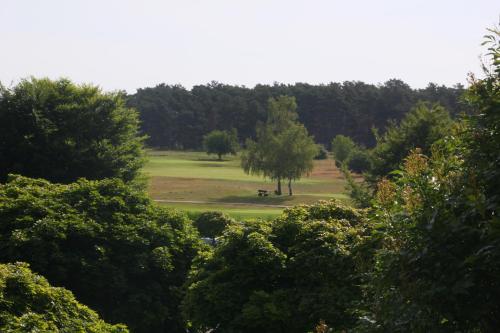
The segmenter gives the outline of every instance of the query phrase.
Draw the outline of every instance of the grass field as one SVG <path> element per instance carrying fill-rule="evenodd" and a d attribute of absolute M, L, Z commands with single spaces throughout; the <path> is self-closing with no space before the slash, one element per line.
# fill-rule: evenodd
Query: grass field
<path fill-rule="evenodd" d="M 257 189 L 266 189 L 272 193 L 275 188 L 275 183 L 260 177 L 245 174 L 240 167 L 240 161 L 238 156 L 230 156 L 221 161 L 217 161 L 202 152 L 149 151 L 149 160 L 143 171 L 150 177 L 149 188 L 149 193 L 153 199 L 161 204 L 183 210 L 193 214 L 209 210 L 222 211 L 238 219 L 262 217 L 269 218 L 279 215 L 285 207 L 303 203 L 311 203 L 319 200 L 332 198 L 347 199 L 344 193 L 344 181 L 340 172 L 336 169 L 332 160 L 315 161 L 315 166 L 311 175 L 293 183 L 294 196 L 288 196 L 286 191 L 281 197 L 271 194 L 267 197 L 257 197 Z M 282 190 L 288 191 L 285 185 Z"/>

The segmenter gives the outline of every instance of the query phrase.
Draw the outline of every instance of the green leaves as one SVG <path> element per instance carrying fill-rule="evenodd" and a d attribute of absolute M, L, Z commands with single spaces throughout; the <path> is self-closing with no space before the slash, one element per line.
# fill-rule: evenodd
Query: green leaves
<path fill-rule="evenodd" d="M 134 110 L 126 108 L 121 93 L 103 93 L 96 87 L 88 85 L 76 85 L 66 79 L 52 80 L 31 78 L 23 80 L 16 86 L 10 89 L 0 86 L 0 173 L 0 181 L 4 181 L 8 173 L 22 174 L 26 176 L 43 178 L 56 182 L 69 183 L 79 178 L 98 179 L 116 177 L 128 182 L 136 179 L 143 164 L 143 138 L 138 133 L 139 127 L 138 115 Z"/>
<path fill-rule="evenodd" d="M 236 222 L 229 217 L 220 212 L 213 211 L 215 212 L 204 212 L 199 215 L 194 221 L 194 225 L 198 230 L 201 236 L 210 238 L 214 241 L 216 237 L 221 236 L 225 228 Z"/>
<path fill-rule="evenodd" d="M 408 113 L 399 124 L 394 123 L 388 127 L 385 133 L 377 140 L 377 145 L 371 150 L 372 160 L 373 164 L 369 171 L 369 178 L 373 181 L 377 181 L 383 177 L 388 176 L 391 171 L 399 169 L 404 159 L 412 149 L 419 148 L 426 154 L 430 153 L 430 149 L 433 143 L 447 136 L 451 131 L 453 123 L 447 111 L 439 105 L 430 106 L 424 103 L 420 103 Z"/>
<path fill-rule="evenodd" d="M 313 329 L 322 318 L 332 327 L 339 330 L 351 327 L 355 320 L 350 307 L 360 301 L 360 276 L 357 270 L 357 250 L 364 242 L 368 232 L 364 225 L 361 213 L 332 200 L 309 206 L 300 206 L 287 210 L 281 217 L 270 223 L 233 225 L 229 227 L 219 239 L 212 255 L 197 263 L 188 282 L 188 291 L 183 303 L 184 312 L 194 330 L 216 328 L 222 332 L 305 332 Z"/>
<path fill-rule="evenodd" d="M 257 136 L 256 142 L 250 139 L 246 141 L 247 150 L 242 156 L 242 167 L 246 173 L 262 175 L 278 182 L 278 186 L 277 193 L 281 195 L 281 180 L 289 180 L 289 194 L 292 195 L 291 185 L 291 181 L 299 179 L 304 175 L 312 171 L 313 165 L 313 160 L 319 151 L 318 147 L 303 125 L 296 122 L 297 116 L 295 98 L 284 96 L 278 98 L 269 100 L 268 120 L 265 124 L 261 124 L 256 128 Z"/>
<path fill-rule="evenodd" d="M 44 277 L 31 272 L 28 264 L 21 263 L 13 264 L 0 264 L 0 331 L 7 333 L 14 332 L 61 332 L 127 333 L 128 329 L 122 324 L 112 325 L 106 323 L 91 309 L 77 302 L 72 293 L 65 289 L 52 287 Z"/>
<path fill-rule="evenodd" d="M 234 127 L 232 131 L 221 131 L 215 130 L 211 132 L 204 136 L 203 141 L 203 145 L 208 155 L 209 154 L 217 154 L 220 160 L 222 155 L 230 154 L 235 155 L 239 148 L 237 133 Z"/>
<path fill-rule="evenodd" d="M 341 164 L 347 161 L 353 150 L 355 149 L 356 145 L 352 140 L 352 139 L 343 135 L 338 135 L 332 140 L 331 147 L 332 145 L 332 150 L 335 160 Z"/>
<path fill-rule="evenodd" d="M 197 233 L 186 216 L 154 206 L 145 194 L 116 179 L 97 181 L 80 180 L 68 185 L 53 184 L 43 180 L 35 180 L 19 176 L 11 176 L 6 184 L 0 186 L 0 262 L 26 261 L 37 272 L 41 273 L 53 283 L 69 289 L 83 302 L 96 310 L 106 320 L 113 322 L 124 322 L 135 332 L 144 332 L 172 330 L 182 330 L 183 324 L 178 309 L 182 295 L 182 287 L 192 260 L 202 246 Z"/>

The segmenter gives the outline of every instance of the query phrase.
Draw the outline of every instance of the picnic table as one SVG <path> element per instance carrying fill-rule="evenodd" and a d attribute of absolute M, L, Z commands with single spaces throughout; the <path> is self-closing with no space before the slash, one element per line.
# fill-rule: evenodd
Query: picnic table
<path fill-rule="evenodd" d="M 261 196 L 267 196 L 269 195 L 269 191 L 268 190 L 260 189 L 257 191 L 258 193 L 259 198 Z"/>

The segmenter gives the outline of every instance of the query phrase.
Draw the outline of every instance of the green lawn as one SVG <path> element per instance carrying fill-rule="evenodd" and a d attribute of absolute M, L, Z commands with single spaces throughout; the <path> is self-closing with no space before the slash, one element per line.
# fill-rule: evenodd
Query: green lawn
<path fill-rule="evenodd" d="M 173 203 L 159 203 L 165 206 L 184 211 L 191 217 L 195 217 L 203 212 L 210 211 L 220 211 L 238 220 L 257 219 L 257 218 L 266 219 L 271 219 L 280 215 L 284 209 L 280 208 L 270 208 L 248 207 L 241 207 L 233 205 L 220 206 L 209 204 L 195 204 Z"/>
<path fill-rule="evenodd" d="M 267 197 L 257 197 L 257 189 L 267 189 L 272 193 L 275 188 L 275 183 L 257 176 L 245 174 L 240 167 L 240 161 L 238 156 L 225 157 L 223 161 L 218 161 L 202 152 L 156 151 L 149 151 L 149 160 L 144 169 L 145 173 L 150 177 L 149 192 L 152 198 L 161 204 L 194 213 L 209 210 L 215 210 L 222 211 L 236 218 L 273 217 L 279 214 L 285 206 L 290 206 L 302 203 L 310 203 L 323 199 L 337 198 L 343 200 L 347 199 L 344 193 L 344 181 L 341 175 L 334 165 L 332 160 L 315 161 L 315 167 L 310 177 L 304 178 L 293 184 L 294 196 L 285 195 L 279 196 L 271 194 Z M 287 190 L 285 185 L 282 190 Z"/>

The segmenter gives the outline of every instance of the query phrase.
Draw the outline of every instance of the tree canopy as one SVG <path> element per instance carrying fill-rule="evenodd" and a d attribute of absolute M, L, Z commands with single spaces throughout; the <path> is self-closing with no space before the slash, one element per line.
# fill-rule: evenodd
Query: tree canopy
<path fill-rule="evenodd" d="M 81 180 L 68 185 L 53 184 L 48 181 L 17 176 L 11 176 L 6 184 L 0 185 L 0 262 L 28 262 L 33 270 L 43 275 L 55 285 L 64 287 L 72 291 L 80 301 L 96 310 L 107 321 L 125 323 L 134 332 L 182 331 L 183 323 L 177 309 L 182 297 L 182 287 L 193 258 L 202 246 L 197 233 L 186 216 L 153 205 L 146 195 L 116 179 L 96 181 Z"/>
<path fill-rule="evenodd" d="M 255 138 L 257 122 L 266 122 L 269 98 L 277 98 L 283 95 L 296 97 L 298 119 L 315 138 L 316 142 L 329 147 L 333 137 L 340 134 L 350 137 L 357 143 L 369 147 L 375 145 L 375 139 L 371 131 L 373 126 L 383 130 L 390 119 L 400 121 L 409 110 L 420 100 L 440 104 L 454 116 L 469 110 L 466 104 L 460 102 L 460 97 L 464 91 L 463 86 L 446 87 L 431 83 L 423 89 L 413 89 L 401 80 L 393 79 L 379 85 L 373 85 L 357 81 L 333 82 L 322 85 L 313 85 L 305 83 L 264 85 L 259 84 L 252 88 L 230 85 L 214 82 L 204 85 L 197 85 L 188 90 L 182 86 L 161 84 L 155 87 L 137 89 L 137 93 L 129 96 L 128 104 L 140 112 L 142 133 L 149 135 L 147 142 L 149 146 L 176 149 L 200 149 L 203 136 L 214 130 L 228 130 L 236 128 L 241 139 Z"/>
<path fill-rule="evenodd" d="M 201 236 L 211 238 L 214 244 L 215 242 L 215 238 L 221 236 L 224 230 L 230 225 L 236 222 L 228 216 L 220 212 L 214 211 L 208 211 L 202 213 L 193 221 L 194 226 L 197 228 Z"/>
<path fill-rule="evenodd" d="M 209 154 L 216 154 L 221 161 L 223 155 L 230 154 L 234 155 L 237 153 L 239 146 L 236 129 L 231 130 L 233 131 L 223 131 L 215 130 L 211 132 L 204 136 L 203 140 L 203 144 L 205 151 Z"/>
<path fill-rule="evenodd" d="M 246 173 L 259 174 L 277 181 L 277 188 L 276 193 L 281 195 L 281 180 L 288 180 L 289 195 L 292 195 L 292 191 L 291 182 L 298 179 L 312 171 L 314 158 L 317 154 L 319 150 L 312 137 L 308 135 L 307 131 L 303 125 L 296 122 L 297 116 L 295 99 L 292 97 L 282 96 L 277 99 L 271 99 L 269 102 L 269 112 L 267 122 L 258 126 L 257 131 L 257 137 L 256 141 L 249 139 L 246 141 L 247 150 L 242 156 L 242 167 Z"/>
<path fill-rule="evenodd" d="M 361 298 L 360 279 L 356 264 L 357 252 L 369 232 L 360 213 L 335 201 L 320 203 L 310 206 L 299 206 L 285 211 L 284 215 L 272 222 L 238 224 L 230 226 L 220 238 L 212 254 L 197 261 L 190 274 L 188 291 L 183 303 L 183 309 L 193 331 L 205 331 L 216 328 L 220 332 L 310 332 L 321 319 L 339 331 L 351 328 L 357 319 L 351 309 Z"/>
<path fill-rule="evenodd" d="M 30 78 L 22 80 L 19 84 L 10 89 L 0 85 L 0 181 L 5 181 L 8 173 L 14 173 L 47 179 L 54 182 L 69 183 L 81 177 L 89 179 L 99 179 L 117 177 L 127 181 L 135 179 L 144 163 L 142 150 L 143 138 L 138 135 L 139 121 L 136 111 L 125 106 L 123 93 L 102 93 L 98 87 L 87 85 L 77 85 L 66 79 L 55 80 Z"/>
<path fill-rule="evenodd" d="M 352 139 L 343 135 L 337 135 L 332 141 L 331 145 L 333 154 L 336 161 L 341 164 L 347 161 L 353 151 L 356 147 L 356 145 Z"/>
<path fill-rule="evenodd" d="M 392 122 L 387 128 L 385 133 L 377 138 L 377 145 L 371 150 L 372 160 L 372 166 L 369 172 L 371 178 L 379 179 L 386 176 L 392 171 L 400 168 L 404 159 L 413 149 L 418 148 L 425 154 L 430 153 L 431 145 L 435 142 L 449 134 L 453 123 L 447 111 L 442 107 L 438 105 L 434 105 L 430 106 L 424 103 L 420 103 L 415 107 L 402 119 L 400 123 Z"/>
<path fill-rule="evenodd" d="M 127 328 L 123 325 L 111 325 L 106 323 L 92 310 L 78 302 L 70 291 L 63 288 L 52 287 L 45 278 L 34 273 L 29 269 L 29 265 L 24 263 L 17 263 L 13 264 L 0 264 L 0 332 L 59 332 L 63 333 L 80 332 L 107 333 L 128 333 Z"/>
<path fill-rule="evenodd" d="M 471 78 L 471 86 L 465 96 L 475 111 L 463 120 L 442 139 L 434 143 L 426 156 L 421 149 L 414 149 L 405 160 L 401 170 L 395 173 L 392 180 L 385 179 L 379 182 L 374 205 L 373 220 L 381 232 L 373 236 L 379 237 L 381 246 L 377 251 L 368 294 L 373 294 L 370 305 L 373 316 L 368 330 L 386 332 L 496 332 L 500 324 L 500 286 L 498 278 L 500 274 L 500 171 L 500 115 L 500 30 L 492 29 L 485 42 L 489 47 L 491 70 L 486 70 L 484 79 Z"/>

